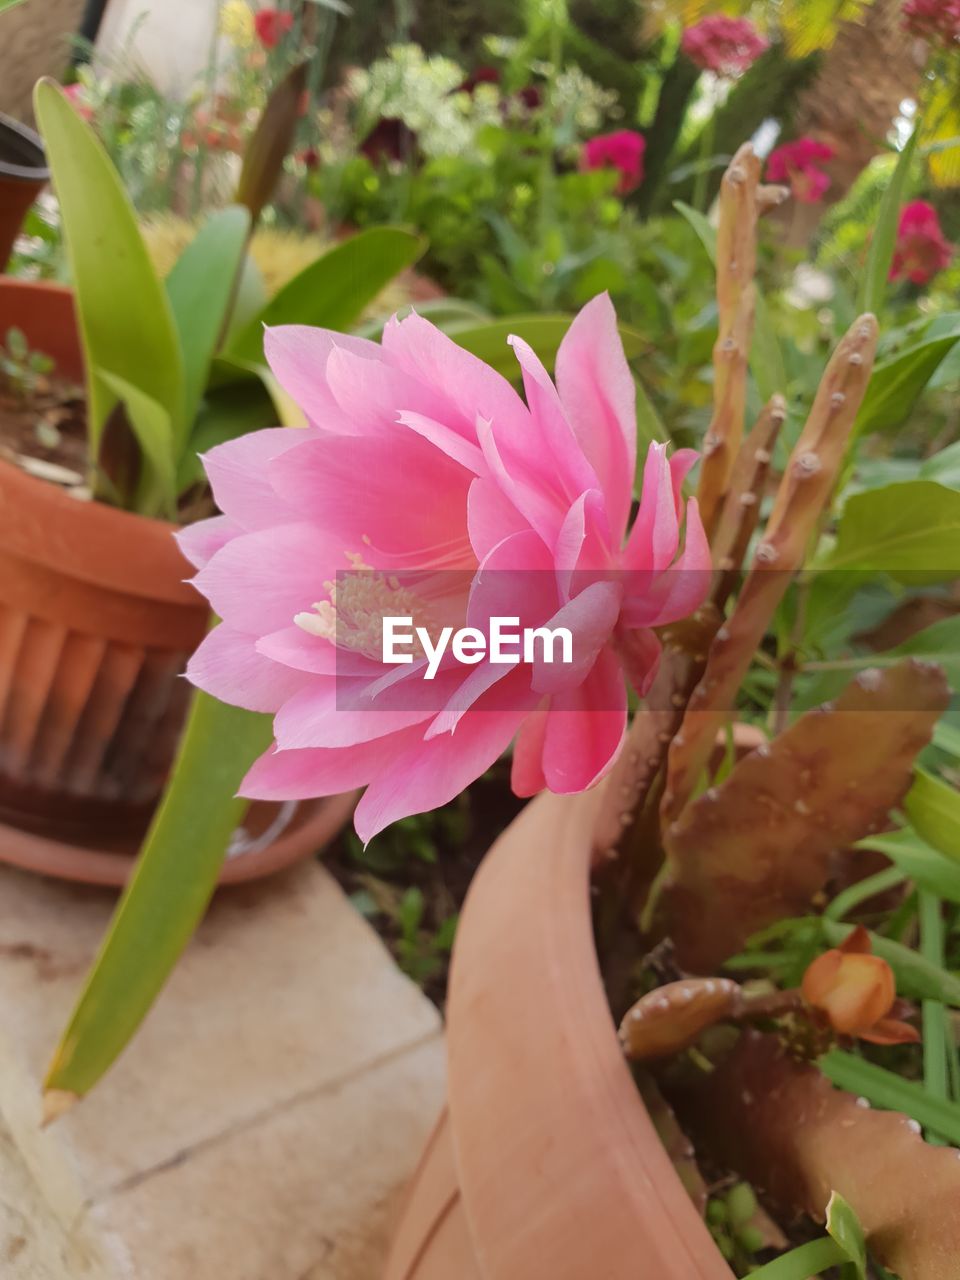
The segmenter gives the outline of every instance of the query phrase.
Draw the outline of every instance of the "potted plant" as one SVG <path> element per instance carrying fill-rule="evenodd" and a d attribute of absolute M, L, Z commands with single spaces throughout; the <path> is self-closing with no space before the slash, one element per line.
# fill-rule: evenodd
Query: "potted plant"
<path fill-rule="evenodd" d="M 417 257 L 420 244 L 407 232 L 383 227 L 331 250 L 267 301 L 245 256 L 250 229 L 276 179 L 294 127 L 304 69 L 300 68 L 276 90 L 248 150 L 236 205 L 210 216 L 164 282 L 157 278 L 120 179 L 89 125 L 51 81 L 38 85 L 35 110 L 49 150 L 74 287 L 0 279 L 0 333 L 14 337 L 26 372 L 42 359 L 43 404 L 8 352 L 0 484 L 2 489 L 4 646 L 0 666 L 5 708 L 0 740 L 0 809 L 6 824 L 2 856 L 10 862 L 69 877 L 121 883 L 168 775 L 187 711 L 188 692 L 180 673 L 207 628 L 207 611 L 186 582 L 191 567 L 174 540 L 175 527 L 212 509 L 195 454 L 210 444 L 283 419 L 300 423 L 272 398 L 262 362 L 262 326 L 280 318 L 348 325 L 393 276 Z M 298 809 L 259 806 L 225 873 L 229 879 L 261 873 L 313 849 L 330 836 L 349 809 L 347 801 Z"/>
<path fill-rule="evenodd" d="M 553 381 L 529 344 L 512 338 L 526 397 L 416 315 L 387 326 L 381 343 L 338 345 L 329 331 L 278 328 L 267 336 L 267 358 L 280 385 L 327 433 L 278 450 L 273 439 L 224 444 L 205 461 L 213 474 L 229 472 L 220 515 L 197 531 L 198 585 L 220 619 L 187 672 L 205 690 L 239 703 L 254 665 L 275 715 L 272 738 L 241 784 L 245 796 L 284 801 L 366 785 L 354 822 L 365 841 L 395 820 L 448 802 L 513 744 L 513 789 L 535 799 L 497 844 L 471 889 L 456 943 L 449 1013 L 450 1101 L 417 1174 L 386 1275 L 509 1280 L 637 1274 L 718 1280 L 738 1269 L 794 1280 L 836 1265 L 864 1278 L 868 1257 L 907 1280 L 946 1280 L 955 1272 L 957 1156 L 919 1136 L 960 1140 L 960 1105 L 949 1096 L 948 1008 L 960 1006 L 960 989 L 944 952 L 944 902 L 956 903 L 960 800 L 952 786 L 916 766 L 949 703 L 950 634 L 918 632 L 886 654 L 862 654 L 854 640 L 863 584 L 891 610 L 903 588 L 953 579 L 960 546 L 960 495 L 937 458 L 916 478 L 860 487 L 849 479 L 857 438 L 903 418 L 950 345 L 937 333 L 876 363 L 878 323 L 912 148 L 906 148 L 878 219 L 858 309 L 794 430 L 780 354 L 754 316 L 763 303 L 754 283 L 757 220 L 783 196 L 761 184 L 759 159 L 743 146 L 722 181 L 717 231 L 687 210 L 716 264 L 719 331 L 714 353 L 714 405 L 693 498 L 684 489 L 694 456 L 651 442 L 635 492 L 636 392 L 607 297 L 589 301 L 562 339 Z M 139 974 L 117 984 L 152 895 L 134 888 L 56 1055 L 47 1082 L 53 1112 L 85 1093 L 114 1058 L 149 1000 Z M 907 884 L 906 917 L 920 916 L 923 950 L 847 921 L 880 893 Z M 703 1218 L 710 1191 L 697 1157 L 720 1179 L 746 1178 L 764 1194 L 713 1236 Z M 859 1053 L 858 1045 L 916 1046 L 915 1000 L 923 1001 L 923 1084 Z M 828 1231 L 791 1249 L 770 1214 L 826 1221 Z M 500 622 L 524 630 L 522 661 L 493 657 Z M 764 712 L 766 733 L 746 751 L 731 722 Z M 853 845 L 884 854 L 879 873 L 850 875 Z M 381 645 L 399 622 L 410 652 L 398 657 Z M 628 731 L 627 683 L 643 702 Z M 571 643 L 555 664 L 544 633 Z M 756 422 L 744 432 L 751 389 Z M 779 433 L 793 437 L 777 462 Z"/>
<path fill-rule="evenodd" d="M 5 268 L 25 214 L 49 179 L 49 174 L 41 140 L 34 131 L 5 115 L 0 114 L 0 273 Z"/>

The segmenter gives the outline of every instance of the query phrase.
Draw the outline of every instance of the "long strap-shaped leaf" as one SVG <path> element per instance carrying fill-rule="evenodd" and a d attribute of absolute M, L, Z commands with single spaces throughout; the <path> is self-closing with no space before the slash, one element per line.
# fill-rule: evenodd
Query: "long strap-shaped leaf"
<path fill-rule="evenodd" d="M 90 446 L 95 459 L 109 414 L 118 402 L 118 392 L 99 375 L 105 369 L 154 401 L 169 415 L 171 438 L 168 448 L 175 455 L 186 438 L 183 358 L 169 300 L 153 266 L 137 224 L 135 212 L 118 173 L 91 127 L 77 114 L 54 81 L 40 80 L 34 94 L 35 109 L 61 210 L 89 379 L 88 394 Z"/>
<path fill-rule="evenodd" d="M 68 1103 L 88 1092 L 111 1066 L 132 1037 L 163 986 L 202 917 L 212 895 L 231 834 L 242 817 L 247 802 L 234 796 L 248 766 L 267 747 L 272 735 L 271 719 L 225 705 L 202 693 L 196 693 L 172 777 L 149 832 L 134 873 L 120 901 L 110 929 L 50 1067 L 45 1084 L 48 1114 L 56 1114 Z"/>

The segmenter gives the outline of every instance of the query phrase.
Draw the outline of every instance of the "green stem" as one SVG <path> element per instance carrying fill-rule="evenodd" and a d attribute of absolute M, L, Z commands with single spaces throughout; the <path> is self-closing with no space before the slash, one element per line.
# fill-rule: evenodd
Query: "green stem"
<path fill-rule="evenodd" d="M 693 208 L 702 213 L 706 212 L 708 177 L 714 152 L 716 125 L 716 112 L 712 109 L 701 131 L 698 164 L 692 200 Z"/>
<path fill-rule="evenodd" d="M 844 890 L 836 896 L 824 912 L 825 917 L 834 920 L 842 920 L 863 902 L 904 882 L 908 877 L 896 867 L 891 867 L 868 877 Z"/>
<path fill-rule="evenodd" d="M 798 1247 L 751 1273 L 751 1280 L 811 1280 L 829 1268 L 849 1261 L 849 1255 L 832 1237 L 825 1237 Z"/>
<path fill-rule="evenodd" d="M 929 1093 L 944 1100 L 950 1097 L 948 1070 L 948 1041 L 949 1031 L 946 1010 L 942 1002 L 925 998 L 922 1004 L 924 1085 Z M 920 928 L 920 951 L 925 959 L 941 968 L 945 964 L 944 943 L 944 927 L 941 901 L 938 896 L 922 888 L 918 893 L 918 901 Z M 937 1135 L 927 1132 L 928 1142 L 942 1145 L 944 1140 Z"/>

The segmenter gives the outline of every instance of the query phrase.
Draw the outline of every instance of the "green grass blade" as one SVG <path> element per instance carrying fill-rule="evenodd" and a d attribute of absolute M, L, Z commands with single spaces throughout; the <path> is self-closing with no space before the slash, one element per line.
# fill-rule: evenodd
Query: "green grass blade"
<path fill-rule="evenodd" d="M 238 204 L 225 209 L 210 217 L 178 259 L 166 280 L 166 288 L 180 340 L 184 360 L 185 396 L 184 436 L 176 441 L 179 461 L 195 421 L 204 392 L 212 360 L 224 330 L 230 306 L 235 294 L 251 223 L 249 211 Z"/>
<path fill-rule="evenodd" d="M 106 420 L 119 397 L 96 372 L 106 369 L 161 405 L 170 417 L 175 439 L 184 431 L 184 370 L 180 344 L 167 294 L 157 276 L 137 224 L 135 212 L 116 169 L 90 125 L 83 121 L 54 82 L 45 78 L 35 88 L 34 105 L 60 207 L 89 379 L 88 393 L 91 452 L 96 457 Z"/>
<path fill-rule="evenodd" d="M 849 1255 L 837 1241 L 828 1236 L 800 1246 L 759 1268 L 751 1272 L 751 1280 L 812 1280 L 830 1268 L 850 1260 Z"/>
<path fill-rule="evenodd" d="M 940 1099 L 948 1099 L 950 1095 L 948 1075 L 948 1049 L 949 1027 L 946 1008 L 941 1001 L 925 999 L 922 1005 L 924 1085 L 930 1095 Z M 920 952 L 929 963 L 941 969 L 945 963 L 945 949 L 944 926 L 941 900 L 935 895 L 922 890 L 918 894 L 918 911 L 920 923 Z M 929 1134 L 928 1140 L 942 1142 L 938 1135 Z"/>
<path fill-rule="evenodd" d="M 924 1086 L 842 1050 L 834 1049 L 819 1059 L 818 1065 L 833 1084 L 856 1095 L 865 1097 L 874 1105 L 882 1109 L 900 1112 L 912 1118 L 926 1129 L 941 1135 L 954 1145 L 960 1145 L 960 1105 L 933 1097 Z"/>
<path fill-rule="evenodd" d="M 914 783 L 904 802 L 904 809 L 912 825 L 921 837 L 946 857 L 960 863 L 960 792 L 924 770 L 917 769 Z"/>
<path fill-rule="evenodd" d="M 901 210 L 908 187 L 911 167 L 919 136 L 921 122 L 918 121 L 899 158 L 881 202 L 858 295 L 857 311 L 878 314 L 882 311 L 894 254 Z"/>
<path fill-rule="evenodd" d="M 142 850 L 134 873 L 119 903 L 109 931 L 48 1071 L 45 1088 L 82 1097 L 100 1080 L 135 1033 L 204 914 L 215 886 L 230 837 L 248 805 L 234 794 L 251 762 L 268 746 L 273 732 L 270 718 L 227 706 L 200 692 L 194 698 L 173 773 Z"/>
<path fill-rule="evenodd" d="M 352 236 L 323 255 L 282 288 L 260 313 L 230 344 L 226 354 L 241 361 L 263 364 L 263 330 L 266 325 L 302 324 L 342 330 L 351 326 L 365 309 L 397 274 L 414 263 L 423 252 L 425 244 L 419 237 L 403 229 L 383 226 L 370 229 Z"/>

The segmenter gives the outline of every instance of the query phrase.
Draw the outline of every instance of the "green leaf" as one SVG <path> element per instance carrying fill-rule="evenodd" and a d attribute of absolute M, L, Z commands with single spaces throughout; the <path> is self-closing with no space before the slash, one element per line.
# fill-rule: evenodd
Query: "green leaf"
<path fill-rule="evenodd" d="M 918 767 L 914 783 L 904 802 L 904 809 L 912 825 L 920 836 L 941 853 L 960 864 L 960 792 L 924 770 Z"/>
<path fill-rule="evenodd" d="M 423 252 L 424 242 L 417 236 L 403 229 L 383 226 L 358 233 L 329 251 L 287 283 L 230 345 L 227 354 L 240 360 L 263 364 L 263 327 L 284 324 L 303 324 L 341 330 L 347 329 L 397 274 L 414 263 Z"/>
<path fill-rule="evenodd" d="M 937 1000 L 960 1009 L 960 979 L 948 971 L 933 965 L 915 950 L 871 931 L 870 936 L 873 952 L 888 962 L 894 973 L 898 991 L 910 998 Z M 838 947 L 850 934 L 852 926 L 821 918 L 821 934 L 831 947 Z"/>
<path fill-rule="evenodd" d="M 765 403 L 776 393 L 785 393 L 788 379 L 783 356 L 764 296 L 757 285 L 755 289 L 755 320 L 750 359 L 750 369 L 760 397 Z M 704 215 L 681 201 L 676 201 L 673 206 L 687 220 L 700 240 L 714 265 L 716 258 L 716 232 Z"/>
<path fill-rule="evenodd" d="M 528 343 L 548 368 L 552 368 L 562 340 L 574 317 L 565 313 L 549 313 L 540 315 L 517 315 L 480 324 L 450 326 L 447 330 L 450 337 L 461 346 L 493 367 L 505 377 L 515 380 L 520 376 L 519 366 L 514 353 L 508 342 L 510 336 L 517 335 Z M 619 331 L 627 358 L 631 360 L 647 350 L 647 340 L 636 330 L 620 324 Z"/>
<path fill-rule="evenodd" d="M 841 1245 L 832 1237 L 828 1236 L 800 1246 L 751 1272 L 751 1280 L 810 1280 L 831 1268 L 849 1260 L 849 1256 Z"/>
<path fill-rule="evenodd" d="M 249 211 L 237 204 L 211 216 L 176 262 L 165 283 L 183 351 L 185 386 L 185 424 L 188 432 L 192 428 L 205 388 L 212 359 L 225 328 L 228 310 L 236 290 L 251 223 Z"/>
<path fill-rule="evenodd" d="M 858 296 L 857 312 L 871 312 L 879 316 L 882 310 L 895 249 L 901 209 L 908 188 L 911 167 L 919 136 L 920 126 L 919 121 L 901 153 L 879 208 Z"/>
<path fill-rule="evenodd" d="M 55 82 L 45 78 L 37 84 L 34 95 L 35 113 L 42 134 L 58 199 L 76 297 L 80 328 L 89 375 L 89 429 L 92 455 L 97 455 L 106 421 L 119 398 L 97 371 L 110 371 L 164 408 L 172 424 L 173 439 L 182 439 L 185 428 L 183 359 L 168 297 L 155 271 L 137 224 L 135 212 L 116 169 L 90 126 L 80 118 Z"/>
<path fill-rule="evenodd" d="M 271 719 L 225 705 L 203 693 L 196 693 L 173 772 L 130 881 L 118 905 L 114 919 L 50 1067 L 44 1087 L 82 1096 L 100 1080 L 135 1033 L 203 916 L 213 892 L 231 834 L 242 819 L 247 803 L 235 794 L 249 765 L 269 744 L 272 734 Z"/>
<path fill-rule="evenodd" d="M 127 418 L 148 464 L 140 478 L 138 494 L 138 509 L 147 516 L 161 513 L 171 518 L 175 515 L 176 499 L 174 460 L 173 429 L 169 413 L 161 404 L 125 379 L 107 370 L 94 367 L 93 372 L 125 408 Z"/>
<path fill-rule="evenodd" d="M 919 471 L 919 478 L 932 480 L 951 488 L 960 489 L 960 440 L 928 458 L 922 464 Z"/>
<path fill-rule="evenodd" d="M 866 838 L 858 843 L 857 847 L 878 851 L 890 858 L 901 872 L 919 886 L 953 902 L 960 904 L 960 866 L 921 838 L 912 827 L 906 827 L 900 830 Z"/>
<path fill-rule="evenodd" d="M 943 361 L 960 339 L 960 315 L 941 318 L 952 320 L 945 333 L 939 328 L 937 337 L 928 337 L 918 344 L 876 365 L 856 422 L 856 432 L 867 433 L 897 427 L 908 417 L 917 400 Z"/>
<path fill-rule="evenodd" d="M 946 580 L 955 577 L 960 569 L 960 493 L 930 480 L 917 480 L 888 486 L 852 496 L 845 505 L 838 528 L 836 545 L 823 566 L 830 570 L 854 569 L 901 575 L 922 572 L 927 581 Z"/>
<path fill-rule="evenodd" d="M 24 2 L 24 0 L 0 0 L 0 14 Z"/>
<path fill-rule="evenodd" d="M 204 480 L 203 466 L 198 455 L 226 441 L 262 428 L 276 425 L 277 418 L 270 396 L 251 379 L 242 383 L 225 386 L 208 393 L 201 404 L 188 445 L 181 458 L 177 474 L 177 488 L 180 493 Z"/>
<path fill-rule="evenodd" d="M 960 1105 L 934 1097 L 926 1091 L 924 1086 L 842 1050 L 833 1049 L 819 1059 L 818 1065 L 835 1086 L 864 1097 L 881 1109 L 897 1111 L 911 1117 L 925 1128 L 942 1135 L 955 1145 L 960 1145 Z"/>
<path fill-rule="evenodd" d="M 854 1210 L 842 1196 L 834 1190 L 827 1205 L 826 1230 L 836 1243 L 844 1250 L 847 1260 L 851 1265 L 857 1280 L 866 1280 L 867 1254 L 864 1231 Z"/>

